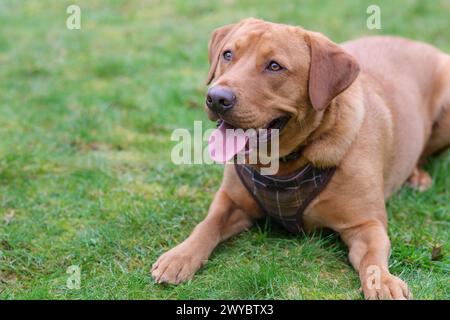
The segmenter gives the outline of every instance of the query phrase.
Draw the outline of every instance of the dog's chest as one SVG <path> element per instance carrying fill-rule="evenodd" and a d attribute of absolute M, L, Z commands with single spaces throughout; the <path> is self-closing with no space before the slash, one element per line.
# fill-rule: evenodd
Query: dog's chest
<path fill-rule="evenodd" d="M 310 164 L 291 175 L 282 177 L 278 176 L 266 176 L 262 175 L 251 166 L 236 164 L 235 168 L 241 181 L 259 205 L 265 214 L 274 219 L 290 232 L 295 233 L 300 233 L 303 229 L 303 213 L 309 204 L 326 186 L 335 172 L 335 168 L 318 169 Z"/>

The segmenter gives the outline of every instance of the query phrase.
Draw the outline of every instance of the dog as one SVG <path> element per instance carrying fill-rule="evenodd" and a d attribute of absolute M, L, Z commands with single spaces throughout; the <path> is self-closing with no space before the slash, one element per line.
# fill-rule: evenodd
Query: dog
<path fill-rule="evenodd" d="M 427 44 L 397 37 L 379 36 L 363 38 L 337 45 L 322 34 L 296 27 L 249 18 L 238 23 L 224 26 L 213 32 L 208 48 L 210 67 L 207 81 L 210 85 L 205 105 L 210 120 L 220 120 L 232 128 L 265 128 L 275 120 L 287 116 L 289 120 L 279 130 L 279 153 L 282 158 L 301 148 L 301 154 L 292 160 L 281 162 L 277 175 L 285 175 L 299 170 L 309 164 L 319 169 L 336 168 L 325 188 L 304 208 L 302 229 L 307 233 L 319 228 L 329 228 L 338 233 L 349 249 L 349 260 L 359 275 L 365 299 L 407 299 L 412 296 L 406 283 L 388 271 L 390 244 L 387 231 L 386 200 L 406 183 L 422 191 L 428 189 L 432 183 L 430 175 L 421 168 L 427 157 L 446 149 L 450 144 L 450 56 Z M 191 279 L 196 271 L 207 261 L 214 248 L 221 242 L 251 227 L 255 220 L 264 216 L 263 209 L 244 185 L 233 164 L 226 164 L 222 183 L 213 200 L 206 217 L 185 241 L 159 257 L 152 267 L 152 275 L 156 282 L 177 284 Z"/>

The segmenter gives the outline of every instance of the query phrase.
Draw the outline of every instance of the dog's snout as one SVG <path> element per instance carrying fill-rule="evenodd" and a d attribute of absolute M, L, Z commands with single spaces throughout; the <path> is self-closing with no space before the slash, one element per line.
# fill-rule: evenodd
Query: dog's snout
<path fill-rule="evenodd" d="M 208 108 L 217 113 L 222 114 L 235 106 L 237 98 L 232 90 L 228 88 L 220 86 L 214 86 L 208 90 L 206 101 Z"/>

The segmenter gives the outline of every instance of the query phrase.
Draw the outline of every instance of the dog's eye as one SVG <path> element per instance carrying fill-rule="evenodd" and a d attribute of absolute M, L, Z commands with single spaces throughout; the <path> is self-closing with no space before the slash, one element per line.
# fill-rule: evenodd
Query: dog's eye
<path fill-rule="evenodd" d="M 230 50 L 226 50 L 228 51 L 223 52 L 223 58 L 227 61 L 231 61 L 232 57 L 232 52 Z"/>
<path fill-rule="evenodd" d="M 268 65 L 266 69 L 272 71 L 279 71 L 283 69 L 283 67 L 278 63 L 274 61 L 271 61 Z"/>

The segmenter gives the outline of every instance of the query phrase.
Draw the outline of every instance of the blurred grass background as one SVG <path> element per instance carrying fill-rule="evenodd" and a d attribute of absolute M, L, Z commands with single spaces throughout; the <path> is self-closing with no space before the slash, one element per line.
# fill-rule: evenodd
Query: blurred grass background
<path fill-rule="evenodd" d="M 382 30 L 368 30 L 366 9 L 373 1 L 213 1 L 28 1 L 0 0 L 0 299 L 52 298 L 89 299 L 223 298 L 350 299 L 361 298 L 358 277 L 348 263 L 345 248 L 335 236 L 291 237 L 267 221 L 220 246 L 210 261 L 191 282 L 178 286 L 157 286 L 151 280 L 149 270 L 156 257 L 184 239 L 205 214 L 211 198 L 221 179 L 221 166 L 176 166 L 170 163 L 170 133 L 181 126 L 192 130 L 194 120 L 208 121 L 202 110 L 207 70 L 207 44 L 213 28 L 251 16 L 321 31 L 337 42 L 365 35 L 394 34 L 425 41 L 450 53 L 450 1 L 376 1 L 381 8 Z M 423 194 L 405 189 L 388 204 L 392 244 L 391 271 L 407 281 L 417 299 L 446 299 L 450 298 L 448 271 L 450 160 L 448 152 L 428 164 L 434 179 L 434 188 Z M 74 3 L 81 7 L 82 30 L 66 29 L 66 7 Z M 81 265 L 81 290 L 71 290 L 66 287 L 66 269 L 71 265 Z M 432 261 L 432 251 L 440 247 L 442 256 Z"/>

